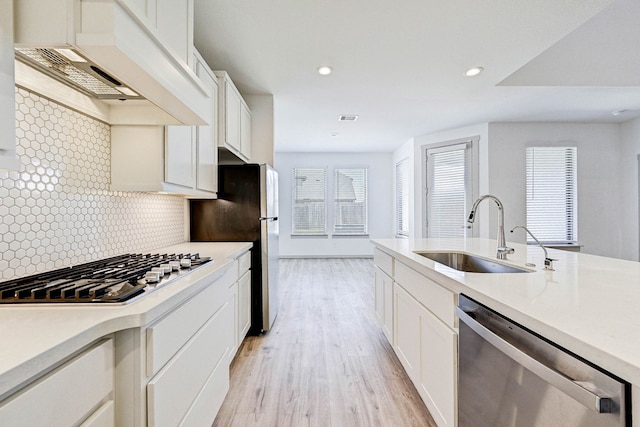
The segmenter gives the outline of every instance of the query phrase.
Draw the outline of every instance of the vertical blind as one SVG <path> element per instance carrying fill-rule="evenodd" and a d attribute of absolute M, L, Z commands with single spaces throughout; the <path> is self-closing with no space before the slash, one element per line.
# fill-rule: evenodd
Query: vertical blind
<path fill-rule="evenodd" d="M 326 234 L 326 218 L 327 214 L 326 195 L 327 186 L 326 183 L 326 170 L 323 168 L 293 168 L 292 201 L 292 234 Z"/>
<path fill-rule="evenodd" d="M 401 236 L 409 236 L 409 180 L 408 159 L 405 159 L 396 164 L 396 235 Z"/>
<path fill-rule="evenodd" d="M 334 200 L 335 215 L 334 220 L 334 234 L 345 234 L 352 235 L 367 234 L 367 168 L 356 168 L 346 169 L 342 168 L 340 169 L 335 169 L 334 182 L 335 187 Z"/>
<path fill-rule="evenodd" d="M 472 196 L 471 143 L 465 143 L 436 148 L 427 150 L 427 237 L 464 237 L 466 233 L 465 223 Z"/>
<path fill-rule="evenodd" d="M 559 243 L 577 242 L 577 147 L 526 147 L 526 203 L 527 226 L 540 241 Z"/>

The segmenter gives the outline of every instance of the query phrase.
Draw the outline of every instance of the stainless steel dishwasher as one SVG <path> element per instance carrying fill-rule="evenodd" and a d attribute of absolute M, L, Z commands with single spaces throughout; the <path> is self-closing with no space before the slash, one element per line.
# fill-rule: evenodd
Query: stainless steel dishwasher
<path fill-rule="evenodd" d="M 577 426 L 584 427 L 631 426 L 630 391 L 629 384 L 543 338 L 466 296 L 460 295 L 457 311 L 459 318 L 459 366 L 458 403 L 459 427 L 487 427 L 491 426 L 510 427 L 534 427 Z"/>

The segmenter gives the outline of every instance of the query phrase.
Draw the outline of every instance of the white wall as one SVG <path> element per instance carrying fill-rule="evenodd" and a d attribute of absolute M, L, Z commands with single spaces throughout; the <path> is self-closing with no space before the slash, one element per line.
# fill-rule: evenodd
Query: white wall
<path fill-rule="evenodd" d="M 640 196 L 638 184 L 639 180 L 638 156 L 640 152 L 640 118 L 623 123 L 621 126 L 621 149 L 619 171 L 620 169 L 620 190 L 621 202 L 618 208 L 613 210 L 622 216 L 623 232 L 623 239 L 621 247 L 622 258 L 639 261 L 640 257 L 639 238 L 640 234 L 639 225 L 640 214 L 638 201 Z"/>
<path fill-rule="evenodd" d="M 393 202 L 394 198 L 393 181 L 392 153 L 309 153 L 275 152 L 275 168 L 279 174 L 280 246 L 280 257 L 322 257 L 343 256 L 347 257 L 372 256 L 373 250 L 369 239 L 393 237 Z M 328 187 L 332 182 L 333 169 L 340 167 L 368 167 L 369 227 L 369 237 L 332 237 L 330 231 L 327 237 L 291 237 L 292 185 L 292 169 L 301 167 L 316 168 L 326 167 L 328 175 Z M 329 198 L 333 192 L 329 191 Z"/>
<path fill-rule="evenodd" d="M 509 229 L 516 225 L 526 225 L 525 160 L 525 148 L 528 144 L 543 143 L 553 143 L 574 145 L 578 147 L 578 240 L 583 245 L 582 252 L 619 258 L 623 256 L 622 249 L 623 226 L 616 208 L 619 204 L 619 163 L 620 129 L 619 124 L 577 123 L 490 123 L 489 128 L 489 191 L 503 202 L 505 210 L 505 229 Z M 493 209 L 490 216 L 491 237 L 495 231 L 497 222 L 497 210 Z M 524 233 L 519 232 L 515 235 L 507 235 L 507 240 L 525 242 Z"/>

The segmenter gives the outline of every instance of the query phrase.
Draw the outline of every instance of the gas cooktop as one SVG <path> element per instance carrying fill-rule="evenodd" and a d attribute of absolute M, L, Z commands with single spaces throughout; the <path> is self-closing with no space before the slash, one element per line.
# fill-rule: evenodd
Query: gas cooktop
<path fill-rule="evenodd" d="M 211 261 L 210 257 L 203 257 L 197 254 L 126 254 L 16 279 L 0 282 L 0 304 L 39 303 L 123 303 L 166 284 L 180 277 Z"/>

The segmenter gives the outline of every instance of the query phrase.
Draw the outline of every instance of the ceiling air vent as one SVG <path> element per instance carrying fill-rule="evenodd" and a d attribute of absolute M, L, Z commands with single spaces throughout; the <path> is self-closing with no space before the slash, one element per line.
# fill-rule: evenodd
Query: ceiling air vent
<path fill-rule="evenodd" d="M 338 120 L 339 121 L 355 121 L 358 119 L 358 115 L 339 115 Z"/>

